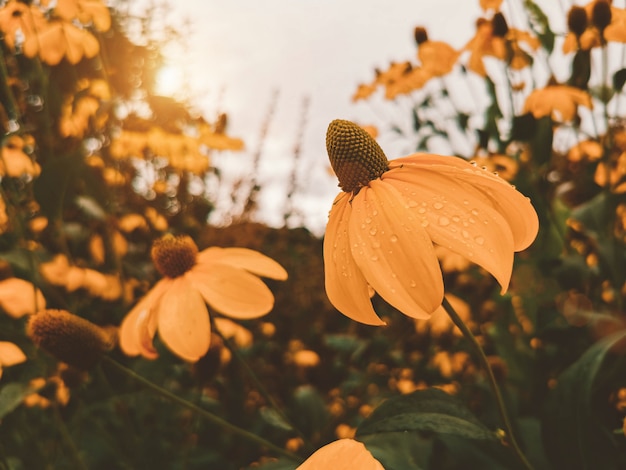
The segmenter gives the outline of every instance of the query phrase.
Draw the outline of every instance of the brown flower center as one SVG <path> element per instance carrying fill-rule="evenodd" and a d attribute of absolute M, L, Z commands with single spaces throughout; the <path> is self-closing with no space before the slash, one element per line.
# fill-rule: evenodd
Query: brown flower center
<path fill-rule="evenodd" d="M 339 180 L 339 186 L 346 192 L 358 191 L 361 187 L 365 186 L 371 181 L 380 177 L 388 169 L 388 161 L 383 151 L 376 141 L 364 130 L 359 126 L 347 120 L 334 120 L 329 125 L 326 136 L 326 145 L 331 165 Z"/>
<path fill-rule="evenodd" d="M 198 252 L 198 248 L 194 242 L 190 237 L 185 235 L 180 236 L 166 235 L 154 242 L 151 251 L 151 257 L 158 271 L 165 277 L 174 278 L 181 276 L 195 265 Z"/>

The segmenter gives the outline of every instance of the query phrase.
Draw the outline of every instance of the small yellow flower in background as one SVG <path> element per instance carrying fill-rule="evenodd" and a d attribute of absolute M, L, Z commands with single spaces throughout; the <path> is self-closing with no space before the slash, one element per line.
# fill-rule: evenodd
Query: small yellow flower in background
<path fill-rule="evenodd" d="M 76 19 L 81 23 L 85 25 L 92 23 L 98 31 L 102 32 L 109 31 L 111 24 L 110 13 L 106 5 L 100 0 L 56 0 L 54 8 L 54 14 L 66 21 L 72 21 Z M 42 0 L 42 5 L 47 6 L 53 2 L 50 0 Z"/>
<path fill-rule="evenodd" d="M 319 449 L 295 470 L 353 470 L 357 469 L 362 470 L 385 470 L 380 462 L 373 457 L 364 444 L 353 439 L 346 438 L 335 441 Z"/>
<path fill-rule="evenodd" d="M 414 31 L 414 36 L 418 46 L 417 57 L 421 64 L 423 70 L 427 72 L 431 77 L 436 76 L 442 76 L 447 74 L 452 71 L 457 61 L 459 55 L 458 51 L 448 44 L 442 41 L 435 41 L 429 40 L 426 29 L 422 27 L 416 27 Z"/>
<path fill-rule="evenodd" d="M 0 281 L 0 307 L 10 316 L 14 318 L 20 318 L 28 314 L 32 314 L 41 309 L 45 308 L 46 303 L 42 293 L 30 282 L 17 278 L 11 278 Z"/>
<path fill-rule="evenodd" d="M 591 162 L 599 160 L 604 155 L 604 150 L 602 146 L 599 142 L 591 140 L 586 140 L 577 144 L 570 148 L 567 154 L 568 160 L 572 162 L 587 161 L 591 161 Z"/>
<path fill-rule="evenodd" d="M 534 240 L 538 231 L 538 217 L 528 199 L 499 177 L 459 158 L 418 153 L 389 162 L 377 143 L 357 125 L 349 121 L 335 120 L 329 125 L 326 141 L 330 160 L 343 191 L 336 197 L 331 210 L 324 240 L 325 284 L 329 300 L 341 312 L 354 320 L 371 325 L 385 324 L 374 312 L 370 299 L 370 286 L 391 305 L 410 317 L 426 319 L 441 305 L 444 293 L 442 273 L 435 252 L 434 243 L 468 258 L 491 273 L 506 292 L 511 277 L 514 251 L 525 250 Z"/>
<path fill-rule="evenodd" d="M 209 347 L 211 330 L 207 306 L 223 315 L 236 319 L 254 319 L 269 313 L 274 304 L 273 294 L 258 276 L 284 281 L 288 274 L 277 262 L 253 250 L 242 248 L 225 248 L 211 247 L 200 252 L 191 237 L 166 235 L 153 244 L 151 255 L 157 270 L 164 276 L 129 313 L 122 322 L 120 329 L 120 346 L 123 352 L 131 356 L 142 355 L 147 358 L 154 358 L 158 356 L 151 341 L 158 330 L 160 338 L 169 349 L 184 360 L 195 362 L 206 353 Z"/>
<path fill-rule="evenodd" d="M 596 168 L 594 179 L 595 183 L 602 187 L 609 187 L 612 192 L 618 194 L 626 193 L 626 150 L 613 159 L 608 165 L 601 161 Z"/>
<path fill-rule="evenodd" d="M 371 84 L 359 84 L 356 91 L 352 97 L 352 102 L 356 102 L 360 100 L 369 98 L 376 90 L 377 86 L 376 82 Z"/>
<path fill-rule="evenodd" d="M 592 109 L 593 105 L 591 100 L 591 96 L 585 91 L 577 88 L 565 85 L 550 85 L 544 88 L 532 91 L 526 100 L 524 107 L 523 113 L 531 112 L 536 119 L 547 116 L 550 116 L 553 120 L 561 122 L 567 122 L 571 121 L 576 117 L 578 106 L 582 106 Z"/>
<path fill-rule="evenodd" d="M 0 341 L 0 379 L 2 376 L 2 371 L 4 367 L 9 367 L 26 361 L 27 358 L 19 347 L 13 343 L 5 341 Z"/>
<path fill-rule="evenodd" d="M 30 136 L 23 137 L 16 135 L 11 135 L 4 140 L 0 152 L 0 176 L 6 176 L 18 178 L 25 175 L 36 177 L 40 174 L 41 170 L 39 164 L 33 161 L 25 152 L 26 148 L 32 145 Z"/>
<path fill-rule="evenodd" d="M 0 10 L 0 31 L 4 32 L 3 37 L 5 42 L 10 49 L 14 50 L 16 46 L 16 41 L 19 30 L 25 41 L 34 36 L 36 37 L 37 31 L 45 27 L 47 22 L 41 10 L 36 5 L 29 5 L 17 0 L 9 0 Z"/>

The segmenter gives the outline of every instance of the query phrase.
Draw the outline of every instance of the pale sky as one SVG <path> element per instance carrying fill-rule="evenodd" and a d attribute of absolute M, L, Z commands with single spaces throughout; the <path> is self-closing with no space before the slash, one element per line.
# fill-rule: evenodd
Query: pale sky
<path fill-rule="evenodd" d="M 328 163 L 324 142 L 327 123 L 336 118 L 349 119 L 362 124 L 382 125 L 395 115 L 409 115 L 407 110 L 386 102 L 352 104 L 351 97 L 359 83 L 372 81 L 375 67 L 386 69 L 391 61 L 416 61 L 416 48 L 413 36 L 414 26 L 425 26 L 432 40 L 443 40 L 458 48 L 463 46 L 473 34 L 475 20 L 482 15 L 477 0 L 319 0 L 188 0 L 172 3 L 168 20 L 191 19 L 191 29 L 185 32 L 188 51 L 175 50 L 170 56 L 170 65 L 181 71 L 188 83 L 192 103 L 211 120 L 220 109 L 229 114 L 229 134 L 243 138 L 247 148 L 243 153 L 224 153 L 213 160 L 231 180 L 249 171 L 252 156 L 258 149 L 261 130 L 275 90 L 278 94 L 275 111 L 262 147 L 262 159 L 258 177 L 263 189 L 260 202 L 263 221 L 274 226 L 282 226 L 283 205 L 293 164 L 293 151 L 302 118 L 302 99 L 309 97 L 308 121 L 304 132 L 295 203 L 306 214 L 305 225 L 317 235 L 323 233 L 331 203 L 338 191 L 336 179 L 327 173 Z M 391 159 L 398 150 L 381 140 L 381 145 Z M 226 203 L 215 215 L 219 217 L 230 207 Z"/>

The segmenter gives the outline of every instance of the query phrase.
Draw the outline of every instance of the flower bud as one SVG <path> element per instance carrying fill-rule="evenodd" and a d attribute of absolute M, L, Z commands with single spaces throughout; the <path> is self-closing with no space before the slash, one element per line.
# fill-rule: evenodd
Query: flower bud
<path fill-rule="evenodd" d="M 419 45 L 427 41 L 428 39 L 428 35 L 426 29 L 422 27 L 416 27 L 414 31 L 414 37 L 417 44 Z"/>
<path fill-rule="evenodd" d="M 92 368 L 99 360 L 103 354 L 111 350 L 114 345 L 114 339 L 107 331 L 85 319 L 63 310 L 46 309 L 31 316 L 27 324 L 27 334 L 36 345 L 46 351 L 59 360 L 77 368 L 84 370 Z"/>
<path fill-rule="evenodd" d="M 584 8 L 577 6 L 573 6 L 569 11 L 567 21 L 568 19 L 568 29 L 578 37 L 580 37 L 583 33 L 587 27 L 588 23 L 587 13 Z"/>
<path fill-rule="evenodd" d="M 611 23 L 612 15 L 610 2 L 607 0 L 596 0 L 592 10 L 592 22 L 601 33 L 603 33 L 604 29 Z"/>

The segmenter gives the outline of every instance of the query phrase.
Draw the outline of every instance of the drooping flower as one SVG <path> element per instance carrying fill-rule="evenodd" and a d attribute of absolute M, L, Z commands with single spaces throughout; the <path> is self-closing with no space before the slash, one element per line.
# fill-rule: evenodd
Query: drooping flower
<path fill-rule="evenodd" d="M 22 351 L 18 346 L 13 343 L 5 341 L 0 341 L 0 379 L 2 375 L 2 371 L 3 367 L 9 367 L 26 361 L 26 357 Z"/>
<path fill-rule="evenodd" d="M 243 248 L 227 248 L 211 247 L 200 252 L 191 237 L 167 235 L 154 243 L 151 253 L 153 261 L 158 271 L 164 276 L 129 313 L 122 322 L 120 329 L 120 347 L 128 355 L 142 355 L 147 358 L 157 358 L 157 353 L 152 344 L 152 340 L 157 331 L 163 343 L 175 354 L 187 361 L 195 362 L 208 351 L 210 340 L 210 323 L 206 303 L 214 310 L 228 317 L 236 319 L 251 319 L 263 316 L 273 308 L 274 300 L 273 294 L 258 276 L 281 280 L 287 279 L 287 272 L 275 261 L 256 251 Z"/>
<path fill-rule="evenodd" d="M 327 294 L 332 304 L 341 312 L 354 320 L 373 325 L 384 324 L 374 311 L 370 299 L 370 288 L 403 313 L 414 318 L 428 318 L 441 304 L 444 292 L 442 274 L 433 245 L 440 245 L 469 259 L 489 271 L 506 291 L 511 277 L 514 251 L 521 251 L 532 243 L 538 233 L 538 217 L 528 199 L 499 177 L 459 158 L 419 153 L 389 161 L 377 143 L 357 125 L 349 121 L 335 120 L 329 126 L 326 139 L 330 161 L 343 190 L 335 199 L 329 217 L 324 243 L 325 281 Z"/>
<path fill-rule="evenodd" d="M 385 470 L 380 462 L 373 457 L 364 444 L 353 439 L 347 438 L 335 441 L 319 449 L 295 470 L 317 470 L 322 469 L 345 470 L 359 469 L 360 470 Z"/>
<path fill-rule="evenodd" d="M 567 122 L 573 120 L 577 114 L 578 106 L 582 106 L 592 109 L 593 106 L 591 97 L 586 91 L 573 87 L 565 85 L 549 85 L 542 89 L 534 90 L 527 98 L 524 106 L 523 113 L 531 112 L 536 119 L 546 116 L 550 116 L 553 120 L 561 122 Z"/>

